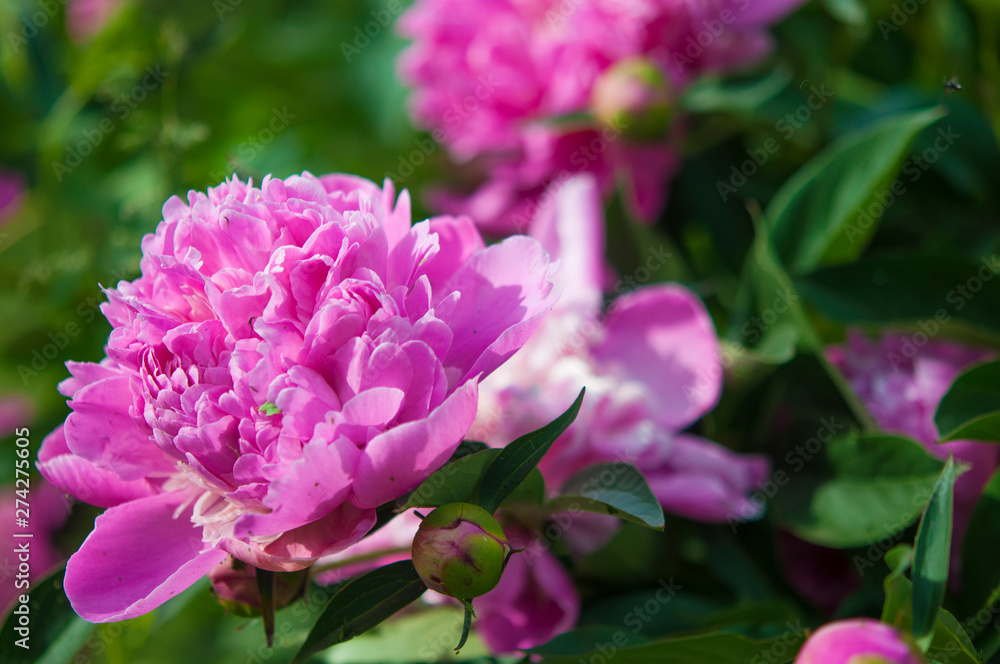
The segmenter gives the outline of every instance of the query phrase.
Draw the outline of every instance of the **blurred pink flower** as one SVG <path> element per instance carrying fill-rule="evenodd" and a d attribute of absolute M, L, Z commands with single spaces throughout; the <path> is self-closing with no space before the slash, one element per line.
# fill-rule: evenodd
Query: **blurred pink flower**
<path fill-rule="evenodd" d="M 23 177 L 17 172 L 0 170 L 0 225 L 10 221 L 17 215 L 21 208 L 26 185 Z"/>
<path fill-rule="evenodd" d="M 864 662 L 877 662 L 881 664 L 923 664 L 924 660 L 904 637 L 891 626 L 873 619 L 862 618 L 837 621 L 823 626 L 810 636 L 795 659 L 795 664 L 860 664 Z"/>
<path fill-rule="evenodd" d="M 829 548 L 813 544 L 797 538 L 787 533 L 780 533 L 777 543 L 777 554 L 780 565 L 788 579 L 800 594 L 826 615 L 832 615 L 846 598 L 857 590 L 861 586 L 860 574 L 849 554 L 842 550 Z"/>
<path fill-rule="evenodd" d="M 597 92 L 619 63 L 639 61 L 658 71 L 663 83 L 662 93 L 648 95 L 638 90 L 628 95 L 628 101 L 674 99 L 697 76 L 747 66 L 769 52 L 772 42 L 765 29 L 800 4 L 803 0 L 585 0 L 569 3 L 559 0 L 486 0 L 474 3 L 457 0 L 418 0 L 400 20 L 401 32 L 414 43 L 403 55 L 400 67 L 404 80 L 413 87 L 412 112 L 417 122 L 445 146 L 458 163 L 472 162 L 484 171 L 487 180 L 470 195 L 439 194 L 435 202 L 445 210 L 468 213 L 490 233 L 523 232 L 543 191 L 553 182 L 582 170 L 594 174 L 605 193 L 623 176 L 630 207 L 640 218 L 650 220 L 662 210 L 667 184 L 678 165 L 679 125 L 666 118 L 653 138 L 645 125 L 640 141 L 630 136 L 642 111 L 624 101 L 622 121 L 603 124 L 591 117 Z M 598 116 L 607 105 L 597 98 Z M 617 82 L 606 87 L 621 90 Z"/>
<path fill-rule="evenodd" d="M 945 341 L 929 341 L 918 348 L 908 334 L 888 333 L 878 340 L 871 340 L 859 331 L 850 331 L 845 344 L 828 347 L 827 355 L 832 364 L 842 372 L 857 395 L 861 398 L 879 426 L 889 432 L 908 436 L 923 444 L 930 453 L 945 460 L 951 453 L 959 461 L 970 466 L 969 470 L 958 478 L 955 485 L 952 572 L 951 583 L 957 582 L 960 546 L 973 510 L 985 485 L 996 469 L 999 457 L 997 445 L 965 441 L 937 444 L 939 434 L 934 419 L 938 405 L 956 377 L 972 365 L 992 358 L 993 352 Z"/>
<path fill-rule="evenodd" d="M 33 415 L 33 408 L 31 403 L 26 397 L 19 395 L 7 395 L 0 398 L 0 439 L 13 435 L 18 428 L 29 427 Z"/>
<path fill-rule="evenodd" d="M 538 241 L 518 236 L 487 248 L 470 220 L 440 216 L 411 226 L 409 196 L 353 176 L 304 174 L 283 180 L 266 177 L 259 188 L 234 179 L 203 193 L 168 200 L 163 209 L 164 221 L 143 240 L 142 277 L 106 290 L 109 301 L 101 308 L 113 327 L 102 363 L 68 363 L 72 377 L 60 384 L 73 412 L 43 443 L 38 466 L 52 483 L 84 501 L 109 508 L 68 565 L 65 588 L 76 612 L 94 622 L 121 620 L 148 612 L 193 583 L 230 554 L 254 567 L 293 572 L 359 540 L 374 524 L 376 507 L 410 491 L 448 459 L 474 420 L 479 382 L 525 344 L 552 303 L 551 265 Z"/>
<path fill-rule="evenodd" d="M 26 501 L 29 506 L 28 528 L 16 527 L 17 509 L 25 507 L 15 501 L 24 498 L 24 494 L 16 493 L 17 489 L 24 490 L 24 485 L 10 486 L 0 489 L 0 540 L 3 544 L 3 550 L 0 554 L 0 617 L 13 604 L 16 597 L 27 592 L 30 588 L 25 582 L 32 584 L 37 579 L 43 577 L 65 558 L 55 547 L 53 536 L 63 526 L 69 511 L 69 505 L 64 495 L 40 478 L 31 476 Z M 27 542 L 29 547 L 28 561 L 22 560 L 17 550 Z M 26 561 L 30 569 L 26 579 L 20 567 Z M 16 538 L 15 533 L 33 533 L 31 538 Z"/>
<path fill-rule="evenodd" d="M 66 19 L 67 31 L 71 39 L 76 42 L 84 41 L 101 30 L 124 0 L 70 0 L 66 8 Z"/>
<path fill-rule="evenodd" d="M 718 342 L 712 320 L 697 296 L 679 284 L 648 285 L 619 296 L 606 313 L 601 310 L 607 271 L 604 264 L 603 221 L 599 193 L 592 178 L 579 176 L 564 185 L 534 221 L 530 231 L 561 264 L 555 278 L 563 291 L 560 301 L 544 321 L 536 336 L 510 362 L 481 384 L 479 412 L 470 437 L 498 447 L 553 420 L 571 403 L 582 386 L 588 392 L 576 421 L 539 464 L 549 488 L 556 491 L 573 474 L 593 464 L 621 461 L 635 465 L 646 477 L 654 494 L 666 510 L 698 521 L 717 522 L 738 518 L 754 518 L 760 512 L 747 498 L 768 473 L 770 464 L 764 457 L 738 454 L 694 434 L 680 433 L 712 409 L 719 398 L 722 380 Z"/>
<path fill-rule="evenodd" d="M 546 546 L 527 531 L 515 526 L 505 527 L 505 532 L 513 549 L 525 549 L 511 556 L 497 587 L 488 593 L 472 601 L 477 615 L 475 626 L 477 632 L 494 654 L 505 654 L 538 646 L 575 627 L 580 611 L 580 597 L 569 574 Z"/>

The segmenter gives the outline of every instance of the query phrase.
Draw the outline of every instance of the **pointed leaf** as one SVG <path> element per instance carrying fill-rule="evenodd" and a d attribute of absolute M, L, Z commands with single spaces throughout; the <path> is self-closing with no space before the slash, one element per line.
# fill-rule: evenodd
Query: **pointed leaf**
<path fill-rule="evenodd" d="M 577 417 L 586 389 L 582 389 L 578 397 L 566 412 L 542 428 L 518 438 L 503 449 L 487 468 L 481 482 L 479 504 L 490 513 L 494 512 L 513 490 L 525 480 L 551 446 L 566 430 Z"/>
<path fill-rule="evenodd" d="M 913 321 L 914 329 L 933 337 L 944 324 L 962 323 L 994 331 L 1000 330 L 1000 308 L 994 305 L 1000 298 L 1000 279 L 992 278 L 1000 269 L 1000 261 L 994 255 L 978 261 L 945 253 L 914 253 L 897 251 L 863 258 L 854 263 L 821 269 L 794 280 L 798 292 L 818 311 L 837 322 L 855 324 L 867 323 L 900 325 L 902 321 Z M 966 285 L 977 282 L 980 289 L 972 298 Z M 908 358 L 899 357 L 897 363 L 905 362 Z"/>
<path fill-rule="evenodd" d="M 435 507 L 454 502 L 477 503 L 479 495 L 481 482 L 487 468 L 500 453 L 500 449 L 486 449 L 460 458 L 447 464 L 434 473 L 411 493 L 404 505 L 397 510 L 400 512 L 419 507 Z M 505 501 L 506 503 L 521 502 L 531 502 L 539 505 L 544 500 L 545 490 L 544 478 L 535 467 L 525 480 L 512 491 Z"/>
<path fill-rule="evenodd" d="M 943 108 L 935 107 L 926 110 L 902 113 L 842 137 L 794 174 L 775 195 L 766 211 L 778 253 L 790 272 L 802 273 L 825 263 L 850 261 L 859 256 L 874 232 L 879 214 L 864 223 L 860 214 L 879 196 L 897 196 L 889 188 L 917 133 L 945 115 Z"/>
<path fill-rule="evenodd" d="M 966 615 L 975 616 L 983 607 L 988 609 L 1000 589 L 1000 561 L 997 557 L 997 553 L 1000 549 L 1000 471 L 997 471 L 984 488 L 970 519 L 962 548 L 962 574 L 964 579 L 971 579 L 976 582 L 963 584 L 962 597 L 962 605 Z"/>
<path fill-rule="evenodd" d="M 913 560 L 913 549 L 908 545 L 899 545 L 886 553 L 885 560 L 891 571 L 884 581 L 886 599 L 881 620 L 907 633 L 912 632 L 913 618 L 913 585 L 905 575 Z M 937 616 L 932 637 L 924 637 L 929 661 L 942 661 L 951 664 L 982 664 L 977 649 L 960 623 L 950 612 L 941 608 Z"/>
<path fill-rule="evenodd" d="M 801 539 L 832 548 L 849 548 L 869 545 L 888 535 L 894 535 L 919 518 L 922 501 L 919 497 L 929 495 L 938 480 L 943 464 L 917 443 L 906 438 L 885 435 L 863 436 L 849 434 L 826 443 L 827 458 L 832 468 L 832 476 L 811 477 L 805 474 L 785 486 L 774 498 L 775 512 L 779 521 Z"/>
<path fill-rule="evenodd" d="M 554 511 L 584 511 L 610 515 L 662 531 L 664 524 L 664 515 L 659 503 L 642 474 L 631 465 L 620 463 L 594 465 L 572 476 L 562 488 L 562 495 L 548 502 L 546 506 Z"/>
<path fill-rule="evenodd" d="M 913 631 L 915 637 L 921 638 L 931 633 L 945 595 L 950 559 L 954 483 L 958 474 L 953 459 L 949 458 L 934 489 L 919 525 L 914 550 L 913 573 Z"/>
<path fill-rule="evenodd" d="M 1000 442 L 1000 362 L 990 362 L 973 367 L 958 376 L 939 404 L 935 417 L 935 421 L 941 434 L 942 441 L 963 439 L 996 442 Z"/>
<path fill-rule="evenodd" d="M 299 664 L 318 652 L 359 635 L 374 627 L 420 597 L 426 589 L 416 572 L 411 561 L 406 560 L 388 565 L 346 582 L 332 597 L 293 660 L 293 664 Z"/>

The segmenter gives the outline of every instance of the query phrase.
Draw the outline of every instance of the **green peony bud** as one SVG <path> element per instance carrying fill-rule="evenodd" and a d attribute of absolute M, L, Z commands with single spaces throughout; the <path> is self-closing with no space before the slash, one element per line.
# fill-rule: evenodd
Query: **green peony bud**
<path fill-rule="evenodd" d="M 497 585 L 511 550 L 501 526 L 489 513 L 477 506 L 465 503 L 453 503 L 437 508 L 423 520 L 413 540 L 411 554 L 417 573 L 428 588 L 464 601 L 487 593 Z"/>
<path fill-rule="evenodd" d="M 628 58 L 617 63 L 602 74 L 593 87 L 592 107 L 595 117 L 602 123 L 636 140 L 659 140 L 665 137 L 673 115 L 669 83 L 658 67 L 643 58 Z"/>

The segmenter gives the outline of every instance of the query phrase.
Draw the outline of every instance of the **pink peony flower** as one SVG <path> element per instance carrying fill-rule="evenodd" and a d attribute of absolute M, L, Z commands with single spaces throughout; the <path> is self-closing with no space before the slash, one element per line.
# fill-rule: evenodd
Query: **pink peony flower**
<path fill-rule="evenodd" d="M 580 598 L 571 578 L 558 560 L 544 545 L 525 530 L 515 526 L 509 526 L 504 529 L 512 548 L 525 550 L 511 555 L 497 588 L 472 601 L 477 615 L 475 629 L 493 654 L 506 654 L 538 646 L 575 627 L 580 611 Z"/>
<path fill-rule="evenodd" d="M 10 221 L 18 214 L 22 206 L 25 188 L 25 180 L 19 173 L 0 170 L 0 226 Z"/>
<path fill-rule="evenodd" d="M 810 636 L 795 659 L 795 664 L 922 664 L 924 660 L 910 644 L 893 627 L 873 619 L 862 618 L 837 621 L 823 626 Z"/>
<path fill-rule="evenodd" d="M 449 458 L 475 418 L 478 383 L 523 345 L 552 303 L 549 259 L 537 241 L 518 236 L 487 248 L 470 220 L 442 217 L 411 225 L 409 198 L 354 176 L 304 174 L 283 180 L 266 177 L 259 188 L 234 179 L 204 193 L 190 192 L 187 203 L 174 196 L 163 206 L 164 222 L 143 240 L 142 277 L 106 290 L 109 300 L 101 309 L 114 327 L 101 363 L 69 363 L 72 377 L 60 384 L 73 412 L 43 443 L 38 466 L 52 483 L 79 498 L 108 509 L 68 565 L 65 588 L 76 612 L 94 622 L 121 620 L 147 612 L 183 590 L 230 554 L 255 567 L 277 571 L 299 570 L 359 540 L 374 524 L 376 507 L 411 490 Z"/>
<path fill-rule="evenodd" d="M 45 576 L 66 557 L 55 547 L 54 535 L 63 525 L 69 512 L 69 507 L 64 495 L 40 478 L 31 477 L 27 500 L 29 507 L 29 528 L 21 528 L 16 526 L 17 510 L 25 505 L 17 503 L 18 499 L 24 500 L 23 494 L 19 495 L 16 491 L 24 488 L 23 484 L 0 489 L 0 540 L 3 544 L 3 550 L 0 554 L 0 616 L 4 615 L 19 595 L 25 593 L 31 587 L 22 585 L 25 580 L 30 584 Z M 30 542 L 28 561 L 22 560 L 17 549 L 26 542 Z M 21 565 L 26 562 L 29 568 L 27 579 L 23 578 Z M 17 533 L 33 533 L 31 539 L 14 537 Z"/>
<path fill-rule="evenodd" d="M 410 559 L 412 542 L 421 521 L 412 510 L 398 515 L 379 529 L 367 535 L 357 543 L 343 550 L 320 559 L 314 568 L 319 571 L 315 578 L 317 585 L 330 585 L 344 581 L 364 573 L 391 563 Z"/>
<path fill-rule="evenodd" d="M 970 465 L 970 469 L 958 478 L 955 485 L 953 539 L 956 544 L 952 562 L 952 582 L 956 582 L 960 556 L 958 552 L 974 508 L 985 485 L 997 467 L 999 451 L 995 445 L 964 441 L 936 444 L 940 436 L 933 418 L 938 405 L 956 377 L 972 365 L 992 358 L 992 352 L 944 341 L 930 341 L 918 349 L 906 335 L 890 333 L 874 341 L 853 330 L 844 344 L 827 348 L 827 357 L 847 378 L 852 388 L 863 401 L 880 427 L 887 431 L 910 437 L 924 445 L 930 453 L 945 460 L 950 453 L 959 461 Z"/>
<path fill-rule="evenodd" d="M 459 163 L 473 162 L 485 172 L 485 182 L 470 195 L 440 194 L 435 202 L 444 209 L 467 212 L 492 233 L 524 232 L 540 194 L 553 182 L 582 171 L 593 173 L 605 192 L 614 186 L 617 176 L 624 176 L 631 209 L 643 219 L 651 219 L 663 208 L 666 185 L 680 162 L 675 144 L 681 132 L 665 118 L 652 137 L 645 121 L 637 121 L 635 102 L 647 99 L 658 106 L 665 96 L 673 100 L 695 77 L 749 65 L 772 48 L 766 27 L 800 4 L 802 0 L 631 0 L 625 3 L 609 0 L 488 0 L 472 3 L 455 0 L 418 0 L 400 20 L 401 32 L 415 42 L 404 54 L 400 66 L 403 79 L 414 88 L 412 111 L 418 124 L 433 133 Z M 621 76 L 616 64 L 641 62 L 658 71 L 664 83 L 662 91 L 633 90 L 622 98 L 624 116 L 606 125 L 596 121 L 589 113 L 608 108 L 599 91 L 635 88 L 628 81 L 608 82 Z M 643 124 L 642 138 L 633 141 L 629 133 Z"/>
<path fill-rule="evenodd" d="M 124 0 L 71 0 L 66 9 L 66 21 L 67 31 L 72 41 L 79 42 L 85 41 L 102 29 Z"/>
<path fill-rule="evenodd" d="M 697 520 L 719 523 L 738 516 L 754 518 L 759 512 L 746 497 L 765 478 L 770 466 L 764 457 L 739 455 L 701 437 L 681 432 L 714 407 L 722 386 L 718 343 L 712 320 L 697 297 L 681 285 L 669 284 L 645 286 L 619 296 L 607 312 L 602 311 L 605 276 L 603 225 L 599 195 L 593 178 L 582 176 L 567 183 L 534 221 L 531 232 L 562 264 L 555 278 L 564 291 L 558 305 L 546 318 L 539 332 L 519 354 L 480 386 L 480 409 L 470 437 L 498 447 L 556 418 L 584 384 L 588 394 L 575 423 L 555 444 L 539 465 L 550 489 L 558 489 L 571 475 L 595 463 L 622 461 L 639 467 L 665 510 Z"/>

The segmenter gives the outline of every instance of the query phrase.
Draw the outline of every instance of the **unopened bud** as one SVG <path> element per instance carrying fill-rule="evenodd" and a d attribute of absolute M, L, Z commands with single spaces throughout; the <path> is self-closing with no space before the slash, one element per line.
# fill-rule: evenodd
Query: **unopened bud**
<path fill-rule="evenodd" d="M 413 541 L 411 553 L 417 573 L 428 587 L 438 592 L 460 599 L 470 599 L 487 593 L 497 585 L 511 550 L 502 528 L 493 516 L 480 507 L 465 503 L 453 503 L 437 508 L 422 521 Z"/>
<path fill-rule="evenodd" d="M 661 70 L 647 60 L 640 58 L 630 58 L 618 62 L 602 74 L 595 84 L 592 93 L 592 107 L 595 117 L 602 123 L 618 131 L 622 131 L 630 138 L 641 140 L 657 140 L 665 136 L 673 115 L 669 84 Z"/>
<path fill-rule="evenodd" d="M 262 608 L 255 568 L 231 556 L 211 570 L 208 575 L 213 593 L 226 611 L 244 617 L 260 617 Z M 304 592 L 309 573 L 307 569 L 296 572 L 275 574 L 274 605 L 276 610 L 286 607 L 301 597 Z"/>

